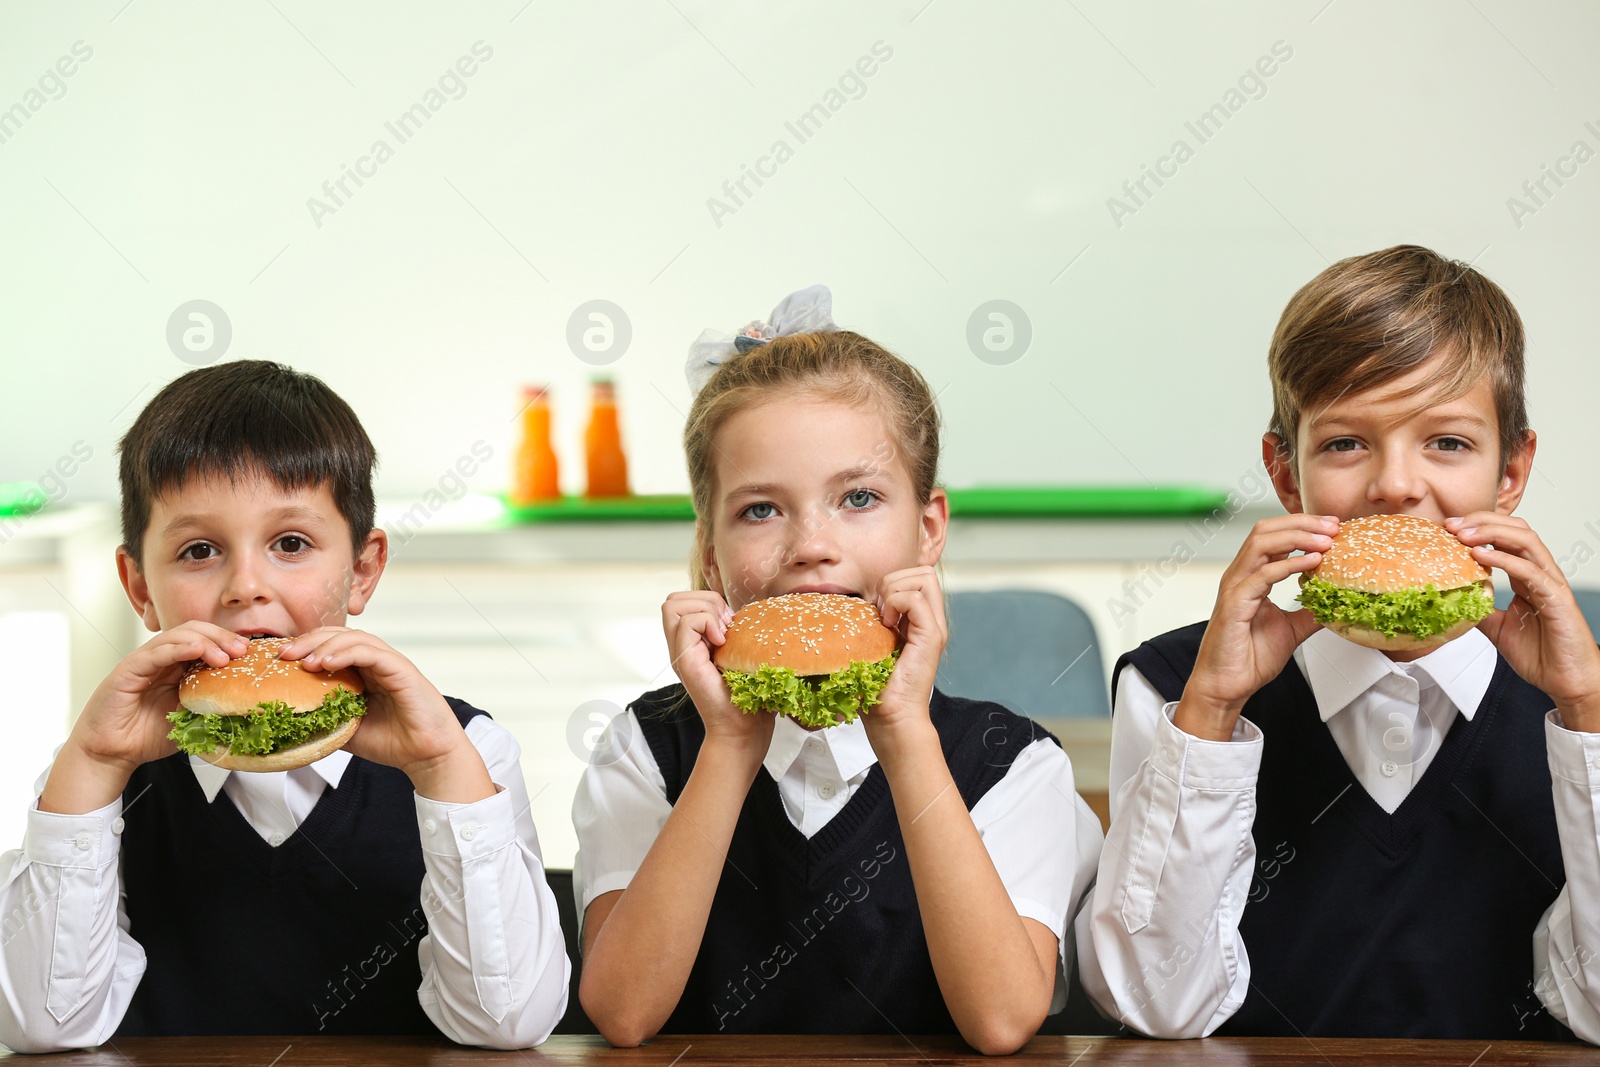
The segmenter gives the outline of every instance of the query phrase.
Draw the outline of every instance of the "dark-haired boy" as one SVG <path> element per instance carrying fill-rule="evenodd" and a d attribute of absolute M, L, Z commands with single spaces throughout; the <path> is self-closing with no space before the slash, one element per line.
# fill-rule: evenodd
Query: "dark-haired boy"
<path fill-rule="evenodd" d="M 373 447 L 350 407 L 317 379 L 276 363 L 240 361 L 194 371 L 169 384 L 147 406 L 121 443 L 123 539 L 117 568 L 130 602 L 155 637 L 123 660 L 94 693 L 40 784 L 23 848 L 0 858 L 0 913 L 14 916 L 0 960 L 0 1042 L 22 1052 L 94 1046 L 121 1034 L 443 1033 L 457 1042 L 519 1048 L 544 1040 L 565 1008 L 569 971 L 554 898 L 545 880 L 515 740 L 481 711 L 439 693 L 410 661 L 375 637 L 342 625 L 365 607 L 386 564 L 387 536 L 373 525 Z M 318 671 L 354 667 L 364 680 L 369 710 L 346 750 L 288 772 L 231 773 L 175 752 L 166 718 L 187 663 L 225 664 L 264 633 L 295 638 L 281 655 Z"/>
<path fill-rule="evenodd" d="M 1261 453 L 1288 516 L 1258 522 L 1224 575 L 1211 620 L 1149 640 L 1117 663 L 1111 785 L 1114 811 L 1085 942 L 1084 983 L 1102 1010 L 1149 1036 L 1198 1037 L 1207 1033 L 1456 1038 L 1600 1038 L 1600 837 L 1600 652 L 1552 555 L 1514 511 L 1525 491 L 1537 443 L 1524 409 L 1522 323 L 1504 292 L 1472 268 L 1412 245 L 1336 262 L 1294 295 L 1281 318 L 1268 355 L 1276 410 Z M 1499 569 L 1516 598 L 1463 636 L 1427 653 L 1383 653 L 1348 642 L 1300 611 L 1282 611 L 1267 597 L 1274 584 L 1317 567 L 1340 520 L 1391 512 L 1441 521 L 1484 566 Z"/>

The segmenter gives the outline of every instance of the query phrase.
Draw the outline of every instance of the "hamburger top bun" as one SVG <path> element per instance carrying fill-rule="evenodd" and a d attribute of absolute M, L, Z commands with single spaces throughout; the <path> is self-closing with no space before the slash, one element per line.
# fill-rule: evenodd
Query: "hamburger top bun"
<path fill-rule="evenodd" d="M 1308 573 L 1342 588 L 1369 593 L 1390 593 L 1432 584 L 1441 592 L 1488 580 L 1491 574 L 1474 559 L 1469 549 L 1441 525 L 1425 518 L 1405 515 L 1377 515 L 1343 521 L 1318 567 Z"/>
<path fill-rule="evenodd" d="M 245 715 L 257 710 L 263 701 L 283 701 L 297 714 L 315 710 L 333 690 L 342 687 L 360 695 L 365 689 L 360 674 L 352 667 L 330 672 L 312 672 L 304 670 L 298 661 L 285 661 L 278 658 L 279 651 L 291 642 L 286 638 L 262 638 L 251 641 L 245 654 L 223 667 L 214 668 L 202 662 L 191 667 L 180 683 L 178 693 L 181 706 L 196 714 Z M 272 757 L 238 757 L 249 759 L 268 759 Z"/>
<path fill-rule="evenodd" d="M 798 592 L 755 602 L 737 611 L 727 629 L 725 643 L 714 651 L 713 660 L 719 668 L 754 674 L 761 666 L 786 667 L 803 676 L 832 674 L 855 661 L 877 662 L 891 654 L 899 644 L 897 632 L 883 624 L 877 608 L 865 600 L 845 595 Z"/>

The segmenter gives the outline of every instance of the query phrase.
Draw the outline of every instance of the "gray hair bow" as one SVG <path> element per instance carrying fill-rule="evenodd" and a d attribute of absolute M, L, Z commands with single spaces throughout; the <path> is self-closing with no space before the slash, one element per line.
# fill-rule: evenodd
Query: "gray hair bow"
<path fill-rule="evenodd" d="M 831 293 L 825 285 L 815 285 L 788 295 L 773 310 L 768 321 L 753 321 L 732 335 L 708 329 L 689 347 L 686 373 L 692 392 L 698 394 L 721 365 L 739 354 L 766 343 L 776 337 L 811 332 L 838 330 L 831 317 Z"/>

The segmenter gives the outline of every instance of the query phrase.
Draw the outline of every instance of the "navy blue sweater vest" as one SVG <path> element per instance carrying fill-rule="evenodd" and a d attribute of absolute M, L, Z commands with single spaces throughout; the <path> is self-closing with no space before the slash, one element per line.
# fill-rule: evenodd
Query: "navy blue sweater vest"
<path fill-rule="evenodd" d="M 696 961 L 682 996 L 663 1033 L 956 1033 L 936 982 L 893 801 L 882 767 L 875 764 L 844 808 L 809 841 L 788 819 L 775 780 L 759 771 L 742 807 Z M 953 778 L 968 810 L 1003 776 L 1017 755 L 1035 740 L 1050 736 L 1041 726 L 996 704 L 947 696 L 935 690 L 929 710 Z M 669 801 L 677 803 L 704 738 L 704 723 L 679 684 L 643 695 L 632 707 L 664 778 Z"/>
<path fill-rule="evenodd" d="M 1565 882 L 1544 739 L 1543 716 L 1554 704 L 1498 658 L 1492 681 L 1471 722 L 1458 715 L 1422 778 L 1391 816 L 1360 786 L 1319 714 L 1312 691 L 1294 662 L 1246 703 L 1243 714 L 1265 733 L 1253 833 L 1259 863 L 1239 928 L 1252 968 L 1250 993 L 1220 1034 L 1501 1039 L 1571 1039 L 1570 1031 L 1547 1015 L 1533 991 L 1532 931 Z M 1160 635 L 1119 659 L 1116 670 L 1131 663 L 1168 702 L 1178 700 L 1194 665 L 1205 622 Z M 1169 867 L 1162 878 L 1184 877 Z"/>
<path fill-rule="evenodd" d="M 353 757 L 336 789 L 326 789 L 301 827 L 277 848 L 269 847 L 223 792 L 208 804 L 185 755 L 179 754 L 141 766 L 123 794 L 122 876 L 131 936 L 145 948 L 148 965 L 117 1036 L 288 1034 L 437 1034 L 420 1007 L 417 943 L 427 930 L 419 896 L 424 872 L 412 782 L 399 770 Z M 453 698 L 446 698 L 462 726 L 483 712 Z"/>

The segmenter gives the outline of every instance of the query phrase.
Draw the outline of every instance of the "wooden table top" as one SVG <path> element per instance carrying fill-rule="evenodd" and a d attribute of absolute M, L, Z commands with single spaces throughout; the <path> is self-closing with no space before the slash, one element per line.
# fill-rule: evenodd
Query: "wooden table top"
<path fill-rule="evenodd" d="M 955 1037 L 842 1036 L 663 1036 L 638 1049 L 611 1049 L 597 1036 L 557 1035 L 535 1050 L 501 1052 L 457 1047 L 442 1039 L 411 1037 L 313 1037 L 125 1038 L 90 1051 L 55 1054 L 37 1061 L 43 1067 L 90 1065 L 185 1067 L 315 1067 L 352 1064 L 373 1065 L 574 1065 L 599 1064 L 650 1067 L 773 1066 L 798 1060 L 810 1063 L 864 1064 L 947 1065 L 1007 1062 L 981 1057 Z M 1491 1067 L 1495 1065 L 1600 1064 L 1600 1049 L 1579 1045 L 1510 1042 L 1256 1038 L 1215 1038 L 1198 1041 L 1166 1042 L 1127 1038 L 1040 1036 L 1011 1059 L 1084 1067 L 1103 1064 L 1268 1065 L 1287 1064 L 1403 1064 L 1409 1067 Z"/>

